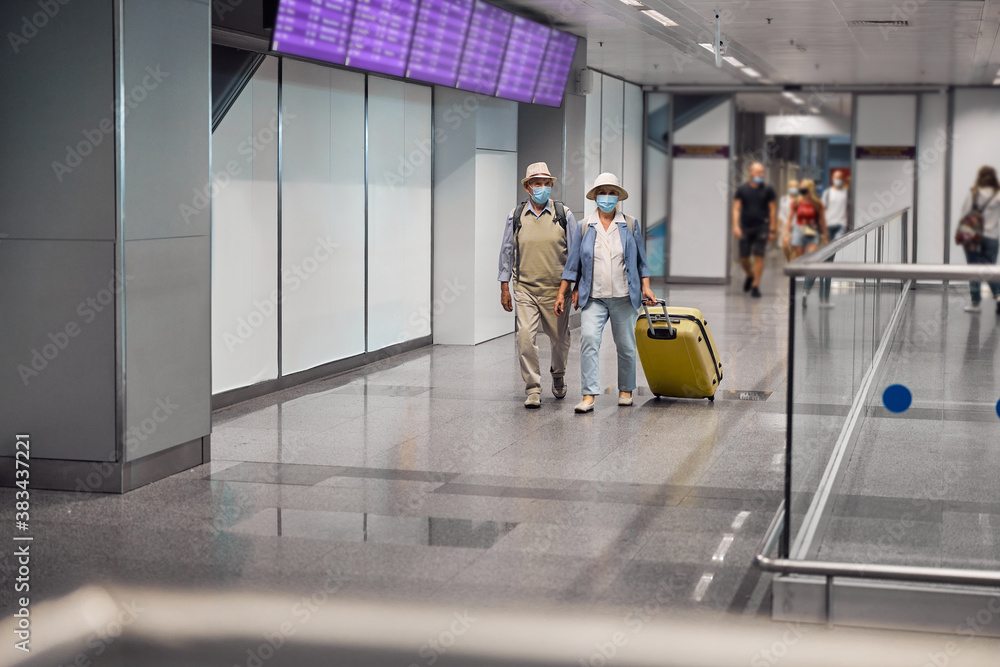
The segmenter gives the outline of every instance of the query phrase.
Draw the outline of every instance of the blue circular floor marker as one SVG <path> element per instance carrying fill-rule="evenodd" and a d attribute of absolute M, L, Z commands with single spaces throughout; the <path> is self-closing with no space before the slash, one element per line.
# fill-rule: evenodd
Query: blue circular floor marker
<path fill-rule="evenodd" d="M 901 413 L 907 410 L 911 406 L 912 400 L 912 394 L 906 386 L 899 384 L 894 384 L 887 387 L 883 393 L 883 403 L 887 410 L 894 413 Z"/>

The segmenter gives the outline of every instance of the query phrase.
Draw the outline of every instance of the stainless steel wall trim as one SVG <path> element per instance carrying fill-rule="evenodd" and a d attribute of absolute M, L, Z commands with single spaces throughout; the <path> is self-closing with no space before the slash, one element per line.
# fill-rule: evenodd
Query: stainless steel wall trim
<path fill-rule="evenodd" d="M 319 380 L 325 380 L 372 363 L 404 354 L 433 344 L 433 337 L 429 335 L 378 350 L 335 361 L 313 368 L 301 371 L 256 384 L 219 393 L 212 397 L 212 410 L 219 410 L 245 401 L 264 396 L 284 389 Z"/>
<path fill-rule="evenodd" d="M 948 132 L 948 139 L 945 149 L 945 174 L 943 224 L 944 232 L 944 255 L 943 260 L 945 264 L 951 264 L 951 202 L 953 146 L 955 135 L 955 87 L 949 87 L 947 93 L 946 127 Z"/>
<path fill-rule="evenodd" d="M 123 42 L 124 28 L 123 24 L 124 0 L 117 0 L 113 5 L 113 38 L 115 78 L 114 103 L 115 125 L 115 204 L 116 214 L 115 269 L 117 276 L 123 276 L 125 271 L 124 186 L 125 100 Z M 115 320 L 116 405 L 115 424 L 116 435 L 114 447 L 116 454 L 115 460 L 122 463 L 125 459 L 127 413 L 126 396 L 126 331 L 125 292 L 128 288 L 124 279 L 115 294 Z"/>
<path fill-rule="evenodd" d="M 283 141 L 283 58 L 279 58 L 277 65 L 277 113 L 278 117 L 277 138 L 276 195 L 276 244 L 277 266 L 276 276 L 277 284 L 277 310 L 276 315 L 277 339 L 276 348 L 278 378 L 283 375 L 283 297 L 282 270 L 283 240 L 282 213 L 283 203 L 282 199 Z"/>

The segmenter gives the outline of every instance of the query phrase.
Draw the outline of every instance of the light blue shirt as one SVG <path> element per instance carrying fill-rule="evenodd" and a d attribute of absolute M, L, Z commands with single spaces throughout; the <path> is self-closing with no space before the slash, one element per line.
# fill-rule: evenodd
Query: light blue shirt
<path fill-rule="evenodd" d="M 597 233 L 594 224 L 601 224 L 596 212 L 577 224 L 571 237 L 581 241 L 571 246 L 562 279 L 577 282 L 579 308 L 584 308 L 589 300 L 593 281 L 594 252 Z M 621 239 L 624 257 L 629 296 L 633 306 L 637 309 L 641 306 L 641 279 L 650 277 L 650 273 L 646 258 L 643 238 L 639 221 L 635 220 L 632 233 L 629 232 L 625 216 L 618 210 L 612 224 L 617 224 Z"/>

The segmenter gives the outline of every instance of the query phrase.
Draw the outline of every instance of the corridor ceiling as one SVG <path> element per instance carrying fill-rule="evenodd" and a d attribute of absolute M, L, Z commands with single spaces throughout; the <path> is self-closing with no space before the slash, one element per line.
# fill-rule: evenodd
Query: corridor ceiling
<path fill-rule="evenodd" d="M 639 84 L 664 85 L 816 84 L 854 86 L 906 84 L 937 85 L 992 85 L 1000 67 L 1000 0 L 629 0 L 644 5 L 636 8 L 619 0 L 514 0 L 502 4 L 547 17 L 556 26 L 587 38 L 588 66 Z M 727 54 L 761 74 L 755 80 L 728 62 L 716 68 L 713 53 L 697 44 L 713 42 L 715 10 L 721 11 L 723 40 L 727 43 Z M 644 8 L 656 10 L 679 25 L 668 27 L 639 12 Z M 901 25 L 855 25 L 856 21 L 899 21 Z"/>

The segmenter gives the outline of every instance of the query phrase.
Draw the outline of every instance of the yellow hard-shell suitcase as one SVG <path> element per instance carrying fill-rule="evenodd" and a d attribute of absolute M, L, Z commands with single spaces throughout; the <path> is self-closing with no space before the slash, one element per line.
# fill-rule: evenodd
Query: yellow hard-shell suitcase
<path fill-rule="evenodd" d="M 664 396 L 690 398 L 707 398 L 712 402 L 723 376 L 721 358 L 705 318 L 699 310 L 692 308 L 667 307 L 664 301 L 658 300 L 657 305 L 649 307 L 644 305 L 636 323 L 636 340 L 639 357 L 651 391 L 657 397 Z"/>

